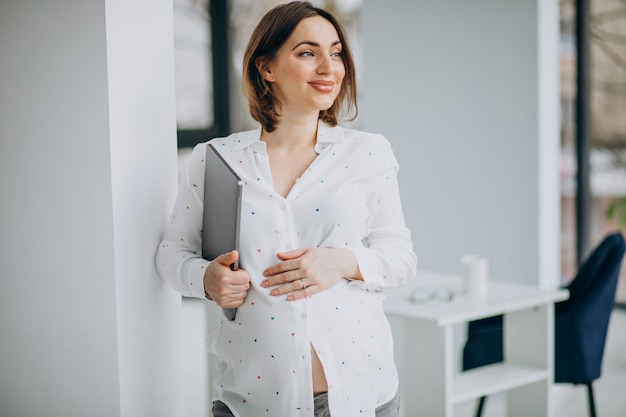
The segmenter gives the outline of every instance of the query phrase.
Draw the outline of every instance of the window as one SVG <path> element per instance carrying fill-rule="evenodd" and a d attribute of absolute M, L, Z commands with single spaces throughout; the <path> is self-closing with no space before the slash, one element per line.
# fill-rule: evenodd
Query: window
<path fill-rule="evenodd" d="M 577 97 L 576 84 L 577 59 L 576 42 L 576 0 L 561 0 L 561 113 L 562 155 L 561 171 L 562 177 L 561 193 L 562 209 L 562 273 L 565 280 L 571 279 L 577 268 L 577 246 L 589 248 L 596 246 L 605 235 L 620 229 L 626 234 L 626 221 L 619 222 L 619 216 L 626 207 L 626 120 L 623 116 L 626 112 L 626 3 L 619 0 L 588 0 L 590 7 L 589 26 L 590 116 L 590 143 L 582 147 L 581 155 L 577 155 L 576 122 L 575 102 Z M 586 158 L 589 168 L 583 181 L 589 181 L 589 194 L 583 219 L 576 220 L 577 216 L 576 197 L 579 192 L 576 179 L 579 158 Z M 623 265 L 618 286 L 617 301 L 619 305 L 626 305 L 626 266 Z M 588 240 L 583 245 L 576 245 L 581 222 L 585 230 L 582 239 Z M 616 215 L 609 216 L 608 209 L 613 205 L 617 206 Z"/>
<path fill-rule="evenodd" d="M 228 13 L 226 0 L 174 0 L 174 26 L 177 126 L 179 148 L 191 147 L 200 142 L 228 134 L 230 129 L 229 116 L 228 71 Z"/>

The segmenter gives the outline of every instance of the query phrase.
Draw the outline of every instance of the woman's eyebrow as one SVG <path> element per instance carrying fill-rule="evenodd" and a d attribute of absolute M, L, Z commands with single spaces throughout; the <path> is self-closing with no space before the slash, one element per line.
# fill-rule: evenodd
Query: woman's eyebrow
<path fill-rule="evenodd" d="M 316 42 L 307 40 L 304 40 L 295 45 L 292 49 L 292 51 L 299 47 L 300 46 L 304 45 L 308 45 L 314 47 L 320 47 L 320 44 Z M 342 44 L 340 40 L 335 40 L 331 45 L 331 47 Z"/>

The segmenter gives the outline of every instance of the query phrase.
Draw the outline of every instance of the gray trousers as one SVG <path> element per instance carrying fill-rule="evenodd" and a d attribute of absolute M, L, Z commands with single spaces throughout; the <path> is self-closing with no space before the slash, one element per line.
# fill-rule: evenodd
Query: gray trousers
<path fill-rule="evenodd" d="M 376 417 L 399 417 L 399 391 L 392 400 L 376 409 Z M 314 417 L 331 417 L 329 409 L 327 392 L 314 396 Z M 234 417 L 234 416 L 228 407 L 222 401 L 214 401 L 212 411 L 214 417 Z"/>

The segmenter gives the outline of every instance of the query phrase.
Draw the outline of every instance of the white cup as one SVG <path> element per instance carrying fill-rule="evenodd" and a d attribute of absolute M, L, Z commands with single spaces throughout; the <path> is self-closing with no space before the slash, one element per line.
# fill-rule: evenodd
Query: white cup
<path fill-rule="evenodd" d="M 483 297 L 487 295 L 488 291 L 488 261 L 486 257 L 475 255 L 462 255 L 461 260 L 463 268 L 464 291 L 468 296 L 475 297 Z"/>

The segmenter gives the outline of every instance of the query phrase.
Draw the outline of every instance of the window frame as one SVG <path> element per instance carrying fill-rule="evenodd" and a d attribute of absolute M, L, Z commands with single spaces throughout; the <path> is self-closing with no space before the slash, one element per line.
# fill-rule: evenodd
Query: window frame
<path fill-rule="evenodd" d="M 177 129 L 177 138 L 178 148 L 187 148 L 215 137 L 224 136 L 230 134 L 230 113 L 229 76 L 228 65 L 230 61 L 229 54 L 229 17 L 227 0 L 210 0 L 209 6 L 211 37 L 211 48 L 209 52 L 212 56 L 213 112 L 213 124 L 205 129 Z"/>

